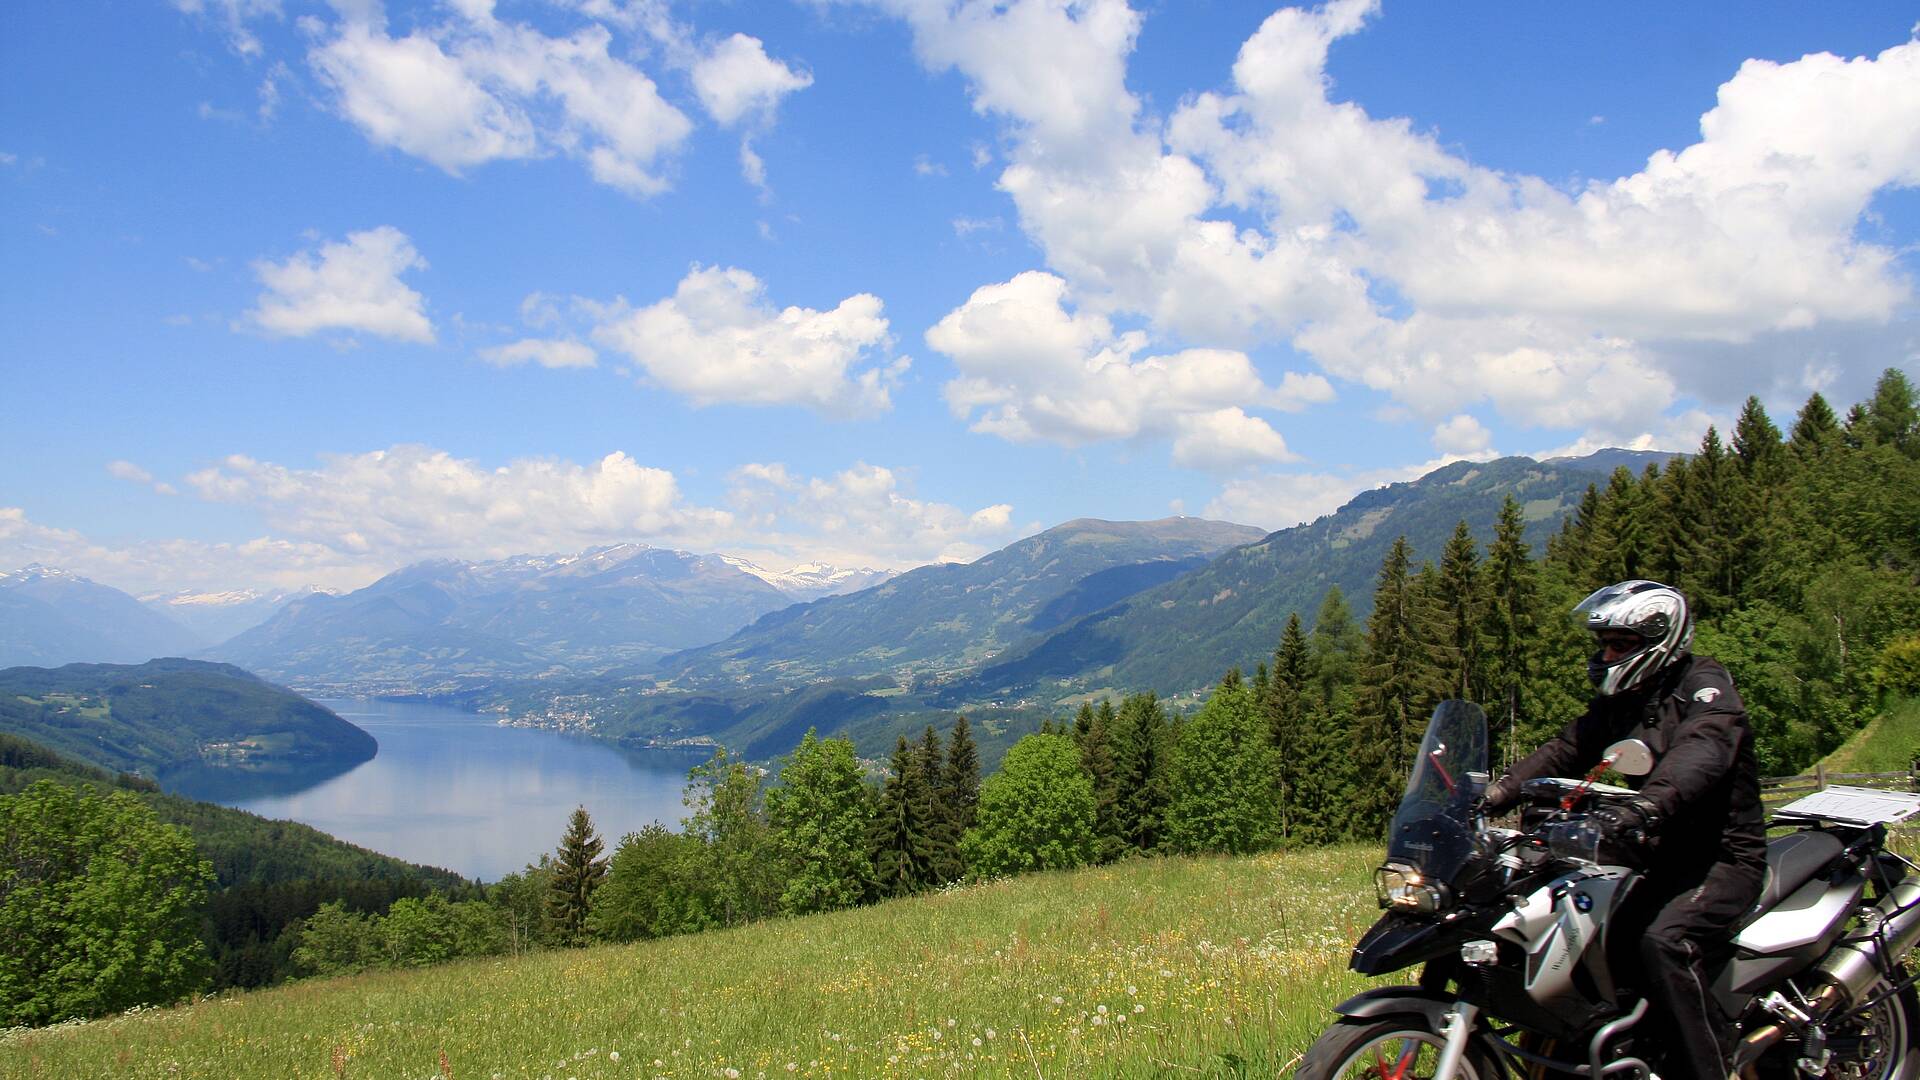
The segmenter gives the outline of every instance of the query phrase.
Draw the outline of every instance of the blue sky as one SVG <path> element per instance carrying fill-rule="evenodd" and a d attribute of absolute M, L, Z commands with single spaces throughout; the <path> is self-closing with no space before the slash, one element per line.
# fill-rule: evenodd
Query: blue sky
<path fill-rule="evenodd" d="M 759 3 L 205 0 L 123 4 L 82 0 L 19 7 L 0 42 L 0 284 L 7 424 L 0 426 L 0 568 L 45 561 L 132 591 L 358 585 L 419 557 L 481 558 L 626 540 L 745 555 L 776 569 L 804 561 L 895 567 L 976 555 L 1075 516 L 1138 520 L 1183 512 L 1281 528 L 1450 459 L 1627 445 L 1684 450 L 1756 392 L 1784 423 L 1812 389 L 1848 405 L 1889 365 L 1917 373 L 1913 280 L 1920 211 L 1920 53 L 1911 16 L 1886 5 L 1613 5 L 1572 15 L 1552 5 L 862 2 Z"/>

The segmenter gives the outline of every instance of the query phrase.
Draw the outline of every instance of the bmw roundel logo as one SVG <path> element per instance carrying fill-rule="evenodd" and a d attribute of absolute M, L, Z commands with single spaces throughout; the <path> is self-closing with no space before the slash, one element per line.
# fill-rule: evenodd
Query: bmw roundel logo
<path fill-rule="evenodd" d="M 1573 897 L 1573 902 L 1576 909 L 1583 913 L 1588 912 L 1592 909 L 1593 901 L 1590 896 L 1582 892 L 1576 892 Z"/>

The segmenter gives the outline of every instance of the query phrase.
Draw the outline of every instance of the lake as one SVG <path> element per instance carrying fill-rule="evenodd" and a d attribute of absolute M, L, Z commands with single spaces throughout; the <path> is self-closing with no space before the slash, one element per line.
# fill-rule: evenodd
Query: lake
<path fill-rule="evenodd" d="M 686 812 L 681 799 L 687 771 L 709 754 L 678 751 L 629 751 L 595 739 L 550 731 L 499 726 L 494 717 L 441 706 L 359 699 L 317 699 L 320 703 L 374 736 L 380 746 L 376 757 L 347 772 L 296 790 L 264 793 L 200 782 L 180 793 L 274 818 L 303 822 L 346 841 L 409 861 L 450 869 L 466 876 L 493 882 L 556 848 L 574 807 L 585 805 L 610 855 L 623 835 L 656 820 L 676 829 Z"/>

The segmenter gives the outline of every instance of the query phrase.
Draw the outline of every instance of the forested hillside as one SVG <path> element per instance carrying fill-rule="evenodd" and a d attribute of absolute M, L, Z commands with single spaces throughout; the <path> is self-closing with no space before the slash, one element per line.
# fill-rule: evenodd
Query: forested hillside
<path fill-rule="evenodd" d="M 207 949 L 210 988 L 267 985 L 293 972 L 291 956 L 301 922 L 325 903 L 337 902 L 359 911 L 386 911 L 395 899 L 467 890 L 465 880 L 448 871 L 415 865 L 340 841 L 308 826 L 163 794 L 151 780 L 128 774 L 115 775 L 71 759 L 24 738 L 0 732 L 0 796 L 16 796 L 39 780 L 97 793 L 128 792 L 151 810 L 157 821 L 186 829 L 199 857 L 209 862 L 214 880 L 204 908 L 200 935 Z"/>
<path fill-rule="evenodd" d="M 101 768 L 159 778 L 203 768 L 227 774 L 338 771 L 374 757 L 375 739 L 321 706 L 233 666 L 178 659 L 159 659 L 140 665 L 71 664 L 57 669 L 18 667 L 0 670 L 0 731 L 20 735 Z"/>
<path fill-rule="evenodd" d="M 1596 474 L 1594 460 L 1614 460 L 1626 451 L 1607 459 L 1565 459 L 1553 464 L 1516 456 L 1489 462 L 1455 462 L 1412 481 L 1365 491 L 1331 514 L 1228 551 L 1196 571 L 1138 593 L 1047 635 L 1019 643 L 944 689 L 938 700 L 955 708 L 979 701 L 1035 696 L 1045 700 L 1105 689 L 1181 694 L 1209 684 L 1224 667 L 1261 655 L 1278 637 L 1290 611 L 1311 612 L 1331 588 L 1341 588 L 1359 616 L 1370 610 L 1372 574 L 1397 537 L 1407 538 L 1417 551 L 1436 554 L 1457 521 L 1465 521 L 1475 537 L 1490 538 L 1504 497 L 1520 503 L 1525 536 L 1538 546 L 1572 510 Z M 1665 455 L 1629 455 L 1664 460 Z"/>
<path fill-rule="evenodd" d="M 660 665 L 661 679 L 677 687 L 792 684 L 831 678 L 885 677 L 902 685 L 981 662 L 1015 642 L 1191 570 L 1225 551 L 1259 538 L 1259 529 L 1196 518 L 1170 518 L 1151 522 L 1070 521 L 968 563 L 923 566 L 873 588 L 774 612 L 720 642 L 667 657 Z"/>

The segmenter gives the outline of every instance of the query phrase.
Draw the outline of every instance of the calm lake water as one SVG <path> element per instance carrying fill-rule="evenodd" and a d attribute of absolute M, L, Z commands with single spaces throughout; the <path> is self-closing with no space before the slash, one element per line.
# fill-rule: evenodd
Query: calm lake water
<path fill-rule="evenodd" d="M 376 737 L 378 756 L 348 772 L 298 790 L 265 794 L 195 785 L 191 795 L 272 818 L 298 820 L 346 841 L 413 862 L 446 868 L 491 882 L 554 850 L 576 805 L 586 806 L 610 854 L 621 836 L 656 820 L 676 829 L 686 812 L 681 800 L 687 770 L 707 755 L 674 751 L 628 751 L 585 737 L 499 726 L 493 717 L 438 706 L 355 699 L 318 699 L 320 703 Z"/>

